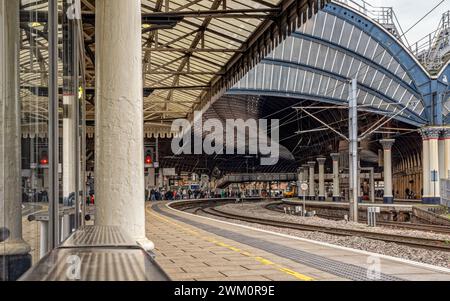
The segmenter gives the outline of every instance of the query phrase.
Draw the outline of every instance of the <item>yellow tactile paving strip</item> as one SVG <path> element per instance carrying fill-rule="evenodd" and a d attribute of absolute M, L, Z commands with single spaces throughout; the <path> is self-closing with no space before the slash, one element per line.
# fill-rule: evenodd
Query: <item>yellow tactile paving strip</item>
<path fill-rule="evenodd" d="M 320 278 L 332 278 L 332 275 L 326 275 L 316 270 L 312 272 L 310 268 L 291 261 L 204 231 L 183 223 L 162 216 L 147 208 L 147 235 L 156 244 L 157 261 L 173 280 L 239 281 L 251 280 L 256 281 L 282 280 L 291 281 L 305 281 L 322 280 Z"/>
<path fill-rule="evenodd" d="M 194 254 L 195 260 L 191 256 L 189 263 L 203 265 L 202 259 L 211 257 L 206 247 L 198 249 L 202 236 L 213 239 L 203 239 L 203 245 L 208 247 L 215 246 L 213 261 L 222 262 L 227 267 L 245 268 L 241 275 L 238 271 L 222 272 L 231 280 L 239 280 L 232 277 L 238 276 L 250 280 L 260 280 L 266 278 L 273 280 L 300 280 L 304 275 L 312 280 L 348 280 L 337 276 L 261 250 L 256 248 L 227 239 L 196 228 L 188 224 L 159 215 L 147 207 L 147 218 L 148 228 L 147 235 L 156 242 L 157 251 L 163 267 L 173 268 L 172 263 L 176 263 L 180 268 L 184 267 L 182 263 L 177 262 L 177 256 L 188 256 Z M 376 259 L 379 272 L 406 280 L 450 280 L 450 272 L 434 267 L 406 262 L 382 257 L 376 254 L 343 249 L 329 245 L 323 245 L 262 232 L 212 220 L 187 215 L 167 208 L 164 203 L 158 205 L 160 209 L 169 213 L 214 227 L 222 228 L 231 231 L 237 231 L 241 234 L 310 253 L 347 264 L 358 266 L 364 268 L 368 271 L 374 268 L 373 263 Z M 181 274 L 189 280 L 198 279 L 189 277 L 189 270 L 186 274 Z M 190 230 L 184 232 L 174 224 Z M 263 273 L 261 269 L 270 270 L 271 274 Z M 194 231 L 201 235 L 192 235 L 190 231 Z M 186 243 L 192 247 L 185 249 Z M 179 275 L 174 273 L 174 280 Z M 213 271 L 221 272 L 220 268 Z M 196 248 L 196 254 L 191 253 Z M 279 272 L 274 276 L 273 271 Z M 175 251 L 175 256 L 170 253 Z"/>

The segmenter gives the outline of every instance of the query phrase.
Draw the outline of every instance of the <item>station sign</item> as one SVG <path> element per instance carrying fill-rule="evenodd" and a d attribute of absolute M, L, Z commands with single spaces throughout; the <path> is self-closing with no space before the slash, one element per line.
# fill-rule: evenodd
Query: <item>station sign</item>
<path fill-rule="evenodd" d="M 432 170 L 431 173 L 431 181 L 434 182 L 438 182 L 439 180 L 439 174 L 437 170 Z"/>
<path fill-rule="evenodd" d="M 301 190 L 305 192 L 308 191 L 309 185 L 306 183 L 302 183 L 300 187 L 301 187 Z"/>
<path fill-rule="evenodd" d="M 164 168 L 162 172 L 164 176 L 177 176 L 176 169 L 174 168 Z"/>

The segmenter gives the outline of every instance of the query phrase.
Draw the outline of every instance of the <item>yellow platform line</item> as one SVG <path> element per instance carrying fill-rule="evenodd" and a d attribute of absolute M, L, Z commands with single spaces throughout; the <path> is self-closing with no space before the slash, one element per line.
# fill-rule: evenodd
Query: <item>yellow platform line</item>
<path fill-rule="evenodd" d="M 230 245 L 221 241 L 217 240 L 216 238 L 205 236 L 194 230 L 183 226 L 177 223 L 165 218 L 151 210 L 147 208 L 147 213 L 152 216 L 164 222 L 172 225 L 183 230 L 184 231 L 216 245 L 222 247 L 250 258 L 266 266 L 271 266 L 275 269 L 283 273 L 287 274 L 296 278 L 303 281 L 314 281 L 315 279 L 311 277 L 292 270 L 288 268 L 282 266 L 260 256 L 255 255 L 250 252 L 241 249 Z"/>

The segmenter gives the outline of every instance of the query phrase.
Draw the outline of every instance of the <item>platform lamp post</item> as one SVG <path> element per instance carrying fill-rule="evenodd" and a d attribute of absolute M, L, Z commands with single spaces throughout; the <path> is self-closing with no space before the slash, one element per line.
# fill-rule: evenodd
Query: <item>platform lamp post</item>
<path fill-rule="evenodd" d="M 359 189 L 357 175 L 358 177 L 358 127 L 357 104 L 357 79 L 351 80 L 349 103 L 349 178 L 350 212 L 350 219 L 355 222 L 358 222 L 358 193 Z"/>

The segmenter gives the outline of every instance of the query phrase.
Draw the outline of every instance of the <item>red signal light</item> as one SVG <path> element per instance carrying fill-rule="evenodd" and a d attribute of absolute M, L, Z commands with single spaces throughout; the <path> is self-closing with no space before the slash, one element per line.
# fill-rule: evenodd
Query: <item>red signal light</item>
<path fill-rule="evenodd" d="M 149 155 L 147 155 L 145 159 L 145 163 L 148 164 L 152 164 L 152 157 Z"/>
<path fill-rule="evenodd" d="M 48 165 L 48 163 L 49 163 L 47 158 L 45 157 L 44 157 L 40 160 L 40 164 L 43 165 Z"/>

